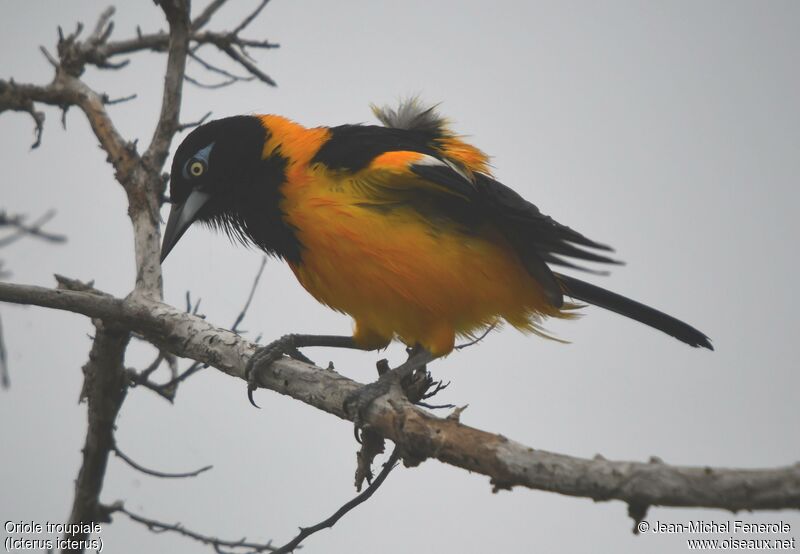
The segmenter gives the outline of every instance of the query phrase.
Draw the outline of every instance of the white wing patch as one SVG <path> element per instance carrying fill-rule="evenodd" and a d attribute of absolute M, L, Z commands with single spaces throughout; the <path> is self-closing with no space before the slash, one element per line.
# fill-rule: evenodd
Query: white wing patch
<path fill-rule="evenodd" d="M 464 171 L 462 168 L 446 159 L 441 159 L 428 155 L 422 155 L 422 157 L 414 162 L 414 165 L 447 167 L 458 174 L 461 177 L 468 182 L 474 184 L 474 176 Z"/>

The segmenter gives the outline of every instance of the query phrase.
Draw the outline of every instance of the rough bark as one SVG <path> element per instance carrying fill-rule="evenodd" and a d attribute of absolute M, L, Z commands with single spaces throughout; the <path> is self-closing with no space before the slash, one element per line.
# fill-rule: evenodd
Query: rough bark
<path fill-rule="evenodd" d="M 747 469 L 675 466 L 656 461 L 634 462 L 579 458 L 532 448 L 500 435 L 486 432 L 460 423 L 456 418 L 440 418 L 411 404 L 399 391 L 393 391 L 372 404 L 363 421 L 370 429 L 399 445 L 405 465 L 416 465 L 429 457 L 489 477 L 495 490 L 517 486 L 598 500 L 620 500 L 629 504 L 632 514 L 641 514 L 650 505 L 717 508 L 729 510 L 800 509 L 800 464 L 781 468 Z M 244 380 L 244 368 L 256 345 L 227 330 L 214 327 L 210 322 L 162 303 L 148 299 L 116 299 L 106 295 L 0 283 L 0 300 L 66 310 L 111 321 L 132 330 L 166 351 L 206 363 L 233 377 Z M 345 400 L 362 385 L 330 370 L 283 358 L 258 378 L 260 386 L 291 397 L 351 422 L 354 417 L 344 409 Z"/>

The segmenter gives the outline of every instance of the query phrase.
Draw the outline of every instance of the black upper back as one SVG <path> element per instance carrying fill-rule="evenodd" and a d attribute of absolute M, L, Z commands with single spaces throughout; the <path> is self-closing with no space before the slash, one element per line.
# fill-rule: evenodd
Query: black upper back
<path fill-rule="evenodd" d="M 431 145 L 434 138 L 432 133 L 423 131 L 392 128 L 373 125 L 343 125 L 330 128 L 331 137 L 320 149 L 311 161 L 322 163 L 332 169 L 358 171 L 367 167 L 374 158 L 385 152 L 407 150 L 437 156 L 439 152 Z"/>

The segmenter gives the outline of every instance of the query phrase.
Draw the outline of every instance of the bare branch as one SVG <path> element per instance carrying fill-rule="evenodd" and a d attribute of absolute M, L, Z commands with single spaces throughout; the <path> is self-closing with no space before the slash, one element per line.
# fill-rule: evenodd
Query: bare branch
<path fill-rule="evenodd" d="M 32 99 L 12 80 L 7 82 L 0 78 L 0 113 L 4 111 L 18 111 L 28 113 L 34 121 L 35 126 L 34 130 L 35 140 L 30 147 L 33 149 L 37 148 L 41 143 L 43 128 L 45 117 L 44 113 L 36 110 Z"/>
<path fill-rule="evenodd" d="M 370 498 L 381 485 L 400 459 L 400 451 L 396 446 L 386 463 L 384 463 L 382 471 L 370 485 L 366 489 L 344 505 L 328 518 L 321 522 L 310 527 L 300 529 L 300 533 L 293 539 L 285 545 L 274 551 L 278 554 L 285 554 L 294 551 L 305 538 L 323 529 L 332 527 L 347 513 Z"/>
<path fill-rule="evenodd" d="M 240 53 L 236 51 L 234 47 L 221 41 L 220 41 L 215 44 L 233 60 L 241 65 L 250 73 L 255 77 L 265 83 L 271 86 L 277 86 L 277 83 L 271 78 L 263 72 L 252 62 Z"/>
<path fill-rule="evenodd" d="M 187 0 L 161 0 L 161 6 L 164 11 L 170 26 L 167 64 L 161 110 L 157 126 L 150 144 L 144 156 L 144 160 L 152 167 L 161 169 L 167 157 L 172 138 L 178 130 L 181 94 L 189 42 L 189 6 Z"/>
<path fill-rule="evenodd" d="M 223 81 L 212 84 L 203 83 L 187 75 L 184 77 L 186 81 L 201 88 L 214 89 L 226 87 L 234 84 L 238 82 L 248 82 L 256 79 L 253 76 L 245 77 L 233 74 L 208 62 L 197 55 L 195 51 L 190 50 L 189 55 L 190 57 L 208 71 L 226 77 Z"/>
<path fill-rule="evenodd" d="M 137 463 L 127 456 L 115 445 L 113 448 L 115 455 L 124 461 L 131 467 L 145 474 L 161 478 L 185 478 L 194 477 L 213 468 L 211 464 L 194 471 L 178 473 L 167 473 L 149 469 Z"/>
<path fill-rule="evenodd" d="M 178 126 L 178 132 L 181 132 L 187 129 L 196 127 L 203 124 L 212 114 L 210 110 L 202 117 L 199 120 L 187 123 L 183 123 Z"/>
<path fill-rule="evenodd" d="M 69 522 L 75 524 L 88 523 L 98 521 L 99 496 L 101 492 L 109 454 L 114 445 L 113 431 L 117 414 L 126 394 L 125 372 L 123 366 L 124 353 L 130 337 L 128 330 L 95 320 L 96 332 L 89 358 L 83 369 L 85 378 L 81 398 L 88 399 L 88 424 L 81 467 L 75 483 L 75 495 Z M 88 536 L 84 526 L 78 526 L 67 538 L 77 541 L 85 541 Z M 90 294 L 70 291 L 71 294 Z"/>
<path fill-rule="evenodd" d="M 41 51 L 54 70 L 54 79 L 46 85 L 18 84 L 13 81 L 0 80 L 0 111 L 24 111 L 33 118 L 36 128 L 35 148 L 40 143 L 45 114 L 36 110 L 36 102 L 61 108 L 63 125 L 68 107 L 77 106 L 83 111 L 128 197 L 128 212 L 133 226 L 136 263 L 136 287 L 126 300 L 119 300 L 95 290 L 91 285 L 60 278 L 59 288 L 49 291 L 62 299 L 79 297 L 106 314 L 94 321 L 96 331 L 89 360 L 84 367 L 85 378 L 81 397 L 89 400 L 89 422 L 70 523 L 89 523 L 107 517 L 98 506 L 109 453 L 114 447 L 114 421 L 129 385 L 128 377 L 136 377 L 135 383 L 153 387 L 148 378 L 167 356 L 164 349 L 155 362 L 140 375 L 123 368 L 124 353 L 135 325 L 117 325 L 113 313 L 124 314 L 128 307 L 149 305 L 145 300 L 156 301 L 161 297 L 161 276 L 159 260 L 159 209 L 166 182 L 161 173 L 173 136 L 180 129 L 179 112 L 186 60 L 191 40 L 195 45 L 221 42 L 243 49 L 248 43 L 259 49 L 277 46 L 266 41 L 249 41 L 229 33 L 197 32 L 224 2 L 215 0 L 192 25 L 189 20 L 189 0 L 157 0 L 169 23 L 169 31 L 145 35 L 139 31 L 134 39 L 111 42 L 113 8 L 106 9 L 98 19 L 91 33 L 81 38 L 84 26 L 79 23 L 70 35 L 59 29 L 56 57 L 42 46 Z M 144 155 L 138 155 L 136 144 L 124 140 L 106 111 L 106 106 L 132 99 L 136 96 L 113 99 L 90 88 L 80 78 L 88 64 L 103 69 L 120 69 L 129 62 L 118 57 L 146 50 L 169 51 L 161 112 L 151 141 Z M 41 230 L 42 221 L 25 227 L 20 219 L 13 222 L 17 231 L 53 240 L 57 237 Z M 167 384 L 173 387 L 206 364 L 199 361 Z M 143 468 L 118 451 L 123 459 L 139 470 L 160 474 Z M 79 530 L 68 539 L 81 541 L 86 535 Z M 261 10 L 262 6 L 244 20 L 243 29 Z M 4 352 L 0 352 L 0 363 L 5 370 Z"/>
<path fill-rule="evenodd" d="M 0 112 L 8 109 L 17 110 L 26 102 L 38 102 L 62 108 L 71 105 L 78 105 L 85 114 L 102 147 L 108 154 L 109 161 L 115 168 L 118 180 L 124 185 L 128 183 L 138 161 L 138 156 L 132 146 L 123 139 L 113 124 L 106 111 L 102 96 L 91 89 L 81 81 L 61 71 L 52 83 L 42 86 L 0 80 Z"/>
<path fill-rule="evenodd" d="M 115 8 L 113 6 L 109 6 L 106 10 L 103 11 L 99 17 L 94 29 L 88 39 L 89 42 L 100 43 L 107 41 L 113 30 L 113 23 L 111 20 L 115 12 Z"/>
<path fill-rule="evenodd" d="M 233 35 L 238 35 L 238 33 L 245 29 L 260 13 L 267 4 L 268 4 L 269 0 L 261 0 L 258 6 L 246 17 L 244 19 L 232 32 Z"/>
<path fill-rule="evenodd" d="M 263 2 L 236 27 L 235 32 L 211 32 L 199 30 L 225 2 L 214 1 L 190 26 L 185 0 L 163 0 L 162 5 L 170 23 L 170 34 L 161 31 L 150 34 L 138 33 L 135 38 L 120 41 L 108 42 L 114 27 L 111 18 L 114 12 L 112 7 L 101 14 L 91 35 L 84 41 L 78 40 L 83 27 L 79 24 L 74 32 L 66 37 L 59 27 L 58 60 L 42 47 L 42 52 L 56 71 L 56 81 L 47 86 L 21 85 L 0 80 L 0 112 L 7 110 L 27 112 L 34 119 L 36 134 L 33 149 L 40 144 L 45 114 L 35 109 L 34 102 L 40 102 L 58 106 L 64 110 L 71 105 L 80 105 L 92 122 L 92 117 L 87 110 L 96 98 L 89 97 L 81 103 L 81 95 L 90 90 L 82 82 L 79 88 L 73 82 L 69 90 L 60 90 L 70 83 L 68 77 L 76 79 L 82 74 L 87 63 L 102 69 L 121 69 L 129 60 L 115 62 L 110 59 L 116 56 L 151 50 L 169 52 L 161 115 L 150 146 L 145 156 L 153 169 L 158 170 L 163 165 L 170 140 L 179 127 L 178 116 L 181 86 L 189 43 L 199 46 L 205 44 L 214 45 L 254 77 L 271 86 L 275 85 L 274 80 L 261 71 L 250 59 L 236 50 L 248 47 L 263 49 L 277 48 L 279 46 L 266 40 L 253 40 L 240 38 L 237 33 L 246 27 L 261 11 L 267 2 Z M 118 153 L 109 151 L 110 159 L 119 159 Z M 238 80 L 249 80 L 249 77 L 237 77 Z M 92 124 L 96 135 L 99 130 Z M 108 145 L 101 140 L 104 148 Z"/>
<path fill-rule="evenodd" d="M 585 459 L 533 449 L 502 436 L 467 426 L 453 419 L 442 419 L 416 407 L 403 396 L 392 393 L 374 402 L 365 415 L 364 425 L 399 445 L 406 465 L 431 458 L 490 477 L 495 490 L 520 486 L 598 500 L 620 500 L 634 506 L 663 506 L 702 507 L 738 510 L 800 509 L 800 465 L 766 469 L 743 469 L 673 466 L 668 464 Z M 35 305 L 80 313 L 90 317 L 103 318 L 135 331 L 160 348 L 213 366 L 230 375 L 245 380 L 244 365 L 257 346 L 228 330 L 217 328 L 207 321 L 148 298 L 119 299 L 91 293 L 0 283 L 0 301 Z M 275 362 L 269 371 L 259 375 L 259 385 L 299 400 L 343 419 L 354 420 L 344 409 L 344 401 L 363 386 L 330 369 L 324 369 L 286 358 Z"/>
<path fill-rule="evenodd" d="M 25 224 L 25 215 L 9 215 L 4 211 L 0 209 L 0 228 L 9 227 L 13 229 L 12 233 L 0 239 L 0 248 L 5 247 L 24 237 L 34 237 L 50 242 L 60 243 L 66 241 L 66 236 L 45 231 L 41 228 L 55 216 L 55 210 L 48 211 L 31 224 Z M 8 366 L 7 353 L 4 341 L 2 322 L 0 319 L 0 387 L 7 390 L 10 386 L 10 375 Z M 12 273 L 3 271 L 3 263 L 0 259 L 0 279 L 8 278 Z"/>
<path fill-rule="evenodd" d="M 148 369 L 142 372 L 137 372 L 134 370 L 128 370 L 131 386 L 142 386 L 156 393 L 171 403 L 174 401 L 177 391 L 178 385 L 199 371 L 208 367 L 208 365 L 200 362 L 194 362 L 185 370 L 168 381 L 161 384 L 152 382 L 148 378 Z"/>
<path fill-rule="evenodd" d="M 141 378 L 146 379 L 161 366 L 162 362 L 166 359 L 166 355 L 163 351 L 159 351 L 154 361 L 145 369 L 140 373 Z"/>
<path fill-rule="evenodd" d="M 0 238 L 0 247 L 5 247 L 25 236 L 30 236 L 54 243 L 62 243 L 66 241 L 66 236 L 45 231 L 41 228 L 56 215 L 55 210 L 49 210 L 38 219 L 29 225 L 24 222 L 26 216 L 20 215 L 9 215 L 4 211 L 0 211 L 0 227 L 10 227 L 14 229 L 14 233 L 6 237 Z"/>
<path fill-rule="evenodd" d="M 215 13 L 225 4 L 227 0 L 213 0 L 204 10 L 201 14 L 192 21 L 192 30 L 197 31 L 207 24 Z"/>
<path fill-rule="evenodd" d="M 96 46 L 93 51 L 85 53 L 85 63 L 99 66 L 100 62 L 107 64 L 110 57 L 148 51 L 164 52 L 168 49 L 169 41 L 169 35 L 163 31 L 145 34 L 140 31 L 135 38 L 111 42 Z M 199 31 L 192 29 L 189 36 L 190 41 L 193 45 L 192 51 L 201 45 L 214 45 L 221 41 L 258 49 L 271 49 L 280 48 L 279 44 L 264 40 L 247 39 L 235 36 L 228 32 Z"/>
<path fill-rule="evenodd" d="M 106 94 L 102 94 L 101 97 L 105 105 L 114 105 L 130 101 L 136 99 L 138 95 L 134 93 L 127 96 L 112 99 Z"/>
<path fill-rule="evenodd" d="M 234 548 L 249 549 L 250 552 L 256 552 L 275 551 L 275 548 L 271 546 L 271 541 L 265 544 L 250 542 L 245 538 L 236 541 L 226 540 L 211 536 L 201 534 L 187 529 L 179 523 L 172 524 L 168 524 L 133 513 L 126 509 L 122 502 L 117 502 L 112 505 L 103 507 L 105 512 L 109 515 L 116 513 L 122 513 L 132 520 L 145 526 L 151 531 L 156 533 L 167 532 L 174 532 L 186 537 L 214 547 L 219 552 L 221 548 Z"/>
<path fill-rule="evenodd" d="M 202 58 L 193 51 L 189 51 L 189 57 L 204 67 L 208 71 L 224 76 L 230 80 L 239 81 L 251 81 L 254 77 L 244 77 L 233 74 L 208 62 Z"/>
<path fill-rule="evenodd" d="M 211 90 L 223 88 L 230 86 L 234 84 L 240 80 L 240 79 L 233 78 L 222 81 L 215 83 L 204 83 L 197 80 L 191 77 L 187 74 L 188 75 L 184 75 L 184 80 L 189 83 L 199 88 Z"/>
<path fill-rule="evenodd" d="M 59 63 L 50 53 L 44 46 L 40 46 L 40 50 L 50 65 L 55 69 L 59 69 Z M 78 32 L 80 31 L 75 31 Z"/>
<path fill-rule="evenodd" d="M 116 177 L 126 190 L 130 207 L 129 214 L 133 224 L 137 277 L 136 293 L 160 298 L 161 274 L 158 262 L 158 211 L 166 183 L 160 175 L 173 135 L 184 128 L 179 122 L 180 95 L 189 43 L 245 47 L 271 48 L 277 46 L 266 41 L 253 41 L 242 39 L 229 33 L 196 32 L 189 29 L 187 0 L 162 0 L 160 4 L 170 23 L 170 33 L 139 34 L 133 39 L 115 42 L 108 42 L 112 30 L 110 18 L 113 12 L 107 10 L 101 16 L 88 40 L 80 41 L 81 25 L 69 36 L 59 31 L 58 60 L 43 50 L 56 71 L 55 80 L 46 86 L 23 84 L 0 80 L 0 112 L 8 110 L 30 113 L 36 124 L 38 146 L 45 115 L 35 110 L 35 102 L 52 105 L 65 110 L 75 104 L 84 112 L 116 172 Z M 113 101 L 106 95 L 97 94 L 78 78 L 87 63 L 103 68 L 117 68 L 121 66 L 110 61 L 111 57 L 145 50 L 169 50 L 161 113 L 151 142 L 142 158 L 136 151 L 136 145 L 123 140 L 105 110 L 105 105 Z M 272 81 L 251 63 L 233 51 L 250 73 Z M 218 2 L 209 14 L 223 4 Z"/>
<path fill-rule="evenodd" d="M 234 332 L 239 332 L 238 327 L 244 319 L 249 308 L 257 288 L 267 262 L 266 256 L 262 256 L 261 263 L 251 286 L 248 296 L 242 309 L 236 318 L 230 330 Z"/>
<path fill-rule="evenodd" d="M 154 392 L 172 404 L 174 401 L 176 388 L 167 386 L 171 383 L 159 384 L 155 383 L 144 377 L 134 370 L 130 369 L 128 370 L 129 382 L 131 387 L 142 386 Z"/>

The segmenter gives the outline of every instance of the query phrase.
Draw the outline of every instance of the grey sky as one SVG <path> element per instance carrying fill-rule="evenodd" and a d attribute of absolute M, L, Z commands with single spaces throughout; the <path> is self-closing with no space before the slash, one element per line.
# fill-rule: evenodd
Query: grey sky
<path fill-rule="evenodd" d="M 434 103 L 492 157 L 497 176 L 560 221 L 614 248 L 627 265 L 592 281 L 665 310 L 711 335 L 717 352 L 698 351 L 636 323 L 590 308 L 578 322 L 553 322 L 546 327 L 573 344 L 563 345 L 505 330 L 433 366 L 435 375 L 453 383 L 440 400 L 469 406 L 462 421 L 537 447 L 573 455 L 642 460 L 656 454 L 669 463 L 752 467 L 786 465 L 800 461 L 797 347 L 799 302 L 796 290 L 800 154 L 799 4 L 795 2 L 502 2 L 409 0 L 395 3 L 273 0 L 250 32 L 281 43 L 281 49 L 260 56 L 262 69 L 279 82 L 277 90 L 251 83 L 220 91 L 186 90 L 182 119 L 256 112 L 278 112 L 310 126 L 372 120 L 368 102 L 386 103 L 413 92 Z M 119 446 L 139 463 L 170 472 L 214 464 L 214 470 L 196 479 L 167 482 L 142 476 L 112 458 L 102 500 L 124 499 L 131 510 L 224 537 L 287 541 L 299 526 L 317 522 L 353 495 L 354 444 L 350 425 L 273 393 L 258 391 L 259 412 L 248 405 L 243 383 L 209 369 L 183 386 L 173 407 L 146 391 L 132 390 L 118 421 Z M 374 498 L 334 527 L 307 540 L 307 552 L 682 552 L 683 536 L 632 536 L 626 507 L 523 490 L 492 494 L 487 479 L 430 460 L 417 469 L 398 469 Z M 124 296 L 134 282 L 131 234 L 122 193 L 79 112 L 69 112 L 67 133 L 60 128 L 58 111 L 49 110 L 43 146 L 31 153 L 32 123 L 23 113 L 0 115 L 1 207 L 34 215 L 56 207 L 52 229 L 70 236 L 65 247 L 23 241 L 0 252 L 18 282 L 53 285 L 53 272 L 96 281 L 98 287 Z M 76 404 L 92 326 L 78 316 L 4 305 L 2 311 L 13 388 L 0 396 L 3 454 L 0 470 L 0 520 L 62 521 L 67 518 L 84 435 L 85 407 Z M 181 306 L 186 289 L 203 298 L 202 311 L 215 323 L 230 325 L 244 300 L 260 256 L 200 227 L 190 229 L 165 266 L 166 299 Z M 52 73 L 37 46 L 53 47 L 58 23 L 70 30 L 78 19 L 92 26 L 104 2 L 6 1 L 0 19 L 0 75 L 21 81 L 46 82 Z M 271 340 L 287 332 L 348 333 L 350 320 L 315 303 L 282 264 L 271 260 L 244 327 Z M 151 54 L 136 57 L 124 72 L 87 75 L 89 83 L 114 97 L 137 92 L 139 99 L 110 110 L 125 136 L 149 141 L 157 112 L 164 58 Z M 183 539 L 150 533 L 120 517 L 102 533 L 110 552 L 198 552 L 204 549 Z M 116 37 L 161 26 L 161 12 L 148 1 L 117 3 Z M 335 361 L 337 369 L 362 382 L 372 379 L 376 354 L 310 351 L 317 362 Z M 669 521 L 733 519 L 727 512 L 655 508 L 648 518 Z M 749 521 L 789 521 L 800 539 L 797 512 L 736 515 Z M 144 366 L 152 349 L 134 344 L 127 365 Z M 229 26 L 242 14 L 236 5 L 225 10 L 216 26 Z M 208 79 L 194 64 L 189 74 Z"/>

